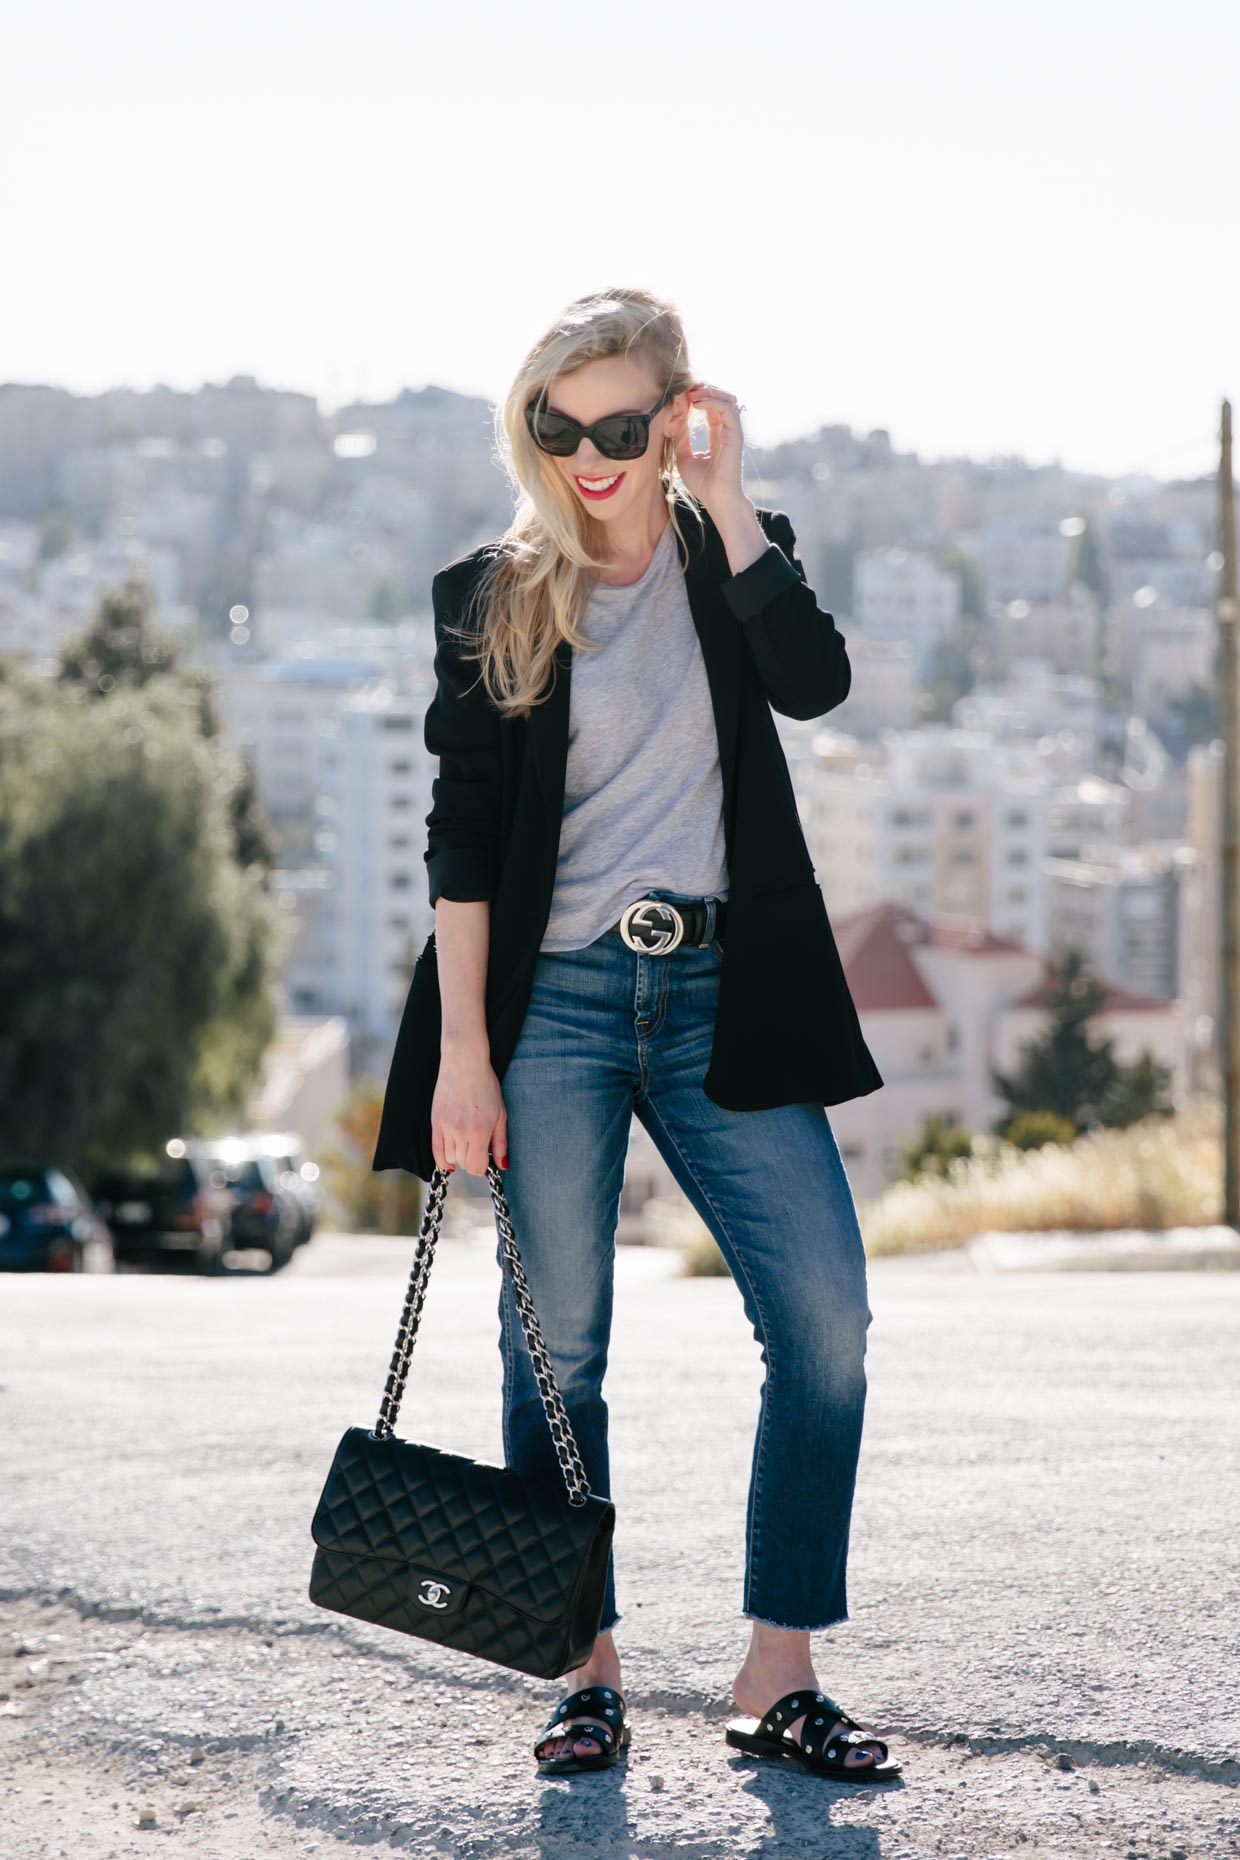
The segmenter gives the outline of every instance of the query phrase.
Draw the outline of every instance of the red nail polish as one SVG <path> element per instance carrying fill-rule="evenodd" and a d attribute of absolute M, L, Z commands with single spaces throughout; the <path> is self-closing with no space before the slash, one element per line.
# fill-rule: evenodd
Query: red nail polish
<path fill-rule="evenodd" d="M 506 1169 L 508 1165 L 508 1157 L 506 1153 L 501 1160 L 501 1167 Z"/>

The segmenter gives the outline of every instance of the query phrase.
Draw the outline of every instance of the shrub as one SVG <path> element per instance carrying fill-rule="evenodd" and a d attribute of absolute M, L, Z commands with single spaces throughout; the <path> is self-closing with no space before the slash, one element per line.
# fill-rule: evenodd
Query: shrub
<path fill-rule="evenodd" d="M 1151 1229 L 1216 1223 L 1221 1219 L 1222 1167 L 1221 1109 L 1215 1102 L 1198 1098 L 1169 1117 L 1157 1113 L 1121 1130 L 1098 1128 L 1069 1145 L 1052 1141 L 1027 1150 L 995 1137 L 977 1139 L 973 1156 L 949 1163 L 946 1173 L 895 1183 L 859 1211 L 868 1254 L 876 1256 L 959 1246 L 986 1231 L 1108 1231 L 1130 1227 Z"/>
<path fill-rule="evenodd" d="M 1052 1111 L 1026 1111 L 1016 1114 L 1002 1132 L 1003 1140 L 1021 1150 L 1033 1150 L 1047 1143 L 1072 1144 L 1079 1133 L 1072 1119 Z"/>

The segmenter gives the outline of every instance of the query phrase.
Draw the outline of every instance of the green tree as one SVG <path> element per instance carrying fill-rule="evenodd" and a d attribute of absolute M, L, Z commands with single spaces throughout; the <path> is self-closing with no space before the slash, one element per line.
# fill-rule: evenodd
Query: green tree
<path fill-rule="evenodd" d="M 1109 991 L 1105 983 L 1088 971 L 1081 951 L 1072 948 L 1052 968 L 1047 997 L 1047 1021 L 1038 1035 L 1022 1047 L 1020 1068 L 1009 1076 L 991 1067 L 993 1088 L 1007 1101 L 1008 1111 L 991 1126 L 996 1134 L 1007 1137 L 1019 1113 L 1051 1112 L 1072 1125 L 1075 1132 L 1102 1126 L 1122 1127 L 1151 1112 L 1171 1108 L 1166 1095 L 1171 1073 L 1145 1052 L 1127 1067 L 1116 1060 L 1111 1039 L 1093 1039 L 1088 1023 L 1105 1005 Z"/>
<path fill-rule="evenodd" d="M 389 625 L 398 621 L 408 605 L 400 581 L 391 572 L 386 572 L 372 581 L 368 599 L 368 616 L 377 621 Z"/>
<path fill-rule="evenodd" d="M 918 1135 L 902 1152 L 899 1179 L 912 1180 L 924 1173 L 945 1175 L 951 1162 L 957 1158 L 971 1155 L 973 1147 L 971 1134 L 961 1126 L 947 1122 L 940 1113 L 931 1113 L 925 1117 Z"/>
<path fill-rule="evenodd" d="M 1101 1123 L 1114 1128 L 1125 1128 L 1152 1114 L 1163 1117 L 1174 1115 L 1174 1105 L 1170 1097 L 1171 1068 L 1156 1060 L 1148 1048 L 1143 1048 L 1140 1054 L 1128 1065 L 1122 1068 L 1115 1089 L 1102 1108 Z"/>
<path fill-rule="evenodd" d="M 980 570 L 975 556 L 968 551 L 956 545 L 945 547 L 938 555 L 939 566 L 957 575 L 961 584 L 961 614 L 964 619 L 981 619 L 984 613 Z"/>
<path fill-rule="evenodd" d="M 88 696 L 106 698 L 118 690 L 146 688 L 152 680 L 176 677 L 194 700 L 196 729 L 207 738 L 223 740 L 218 704 L 218 679 L 210 667 L 183 667 L 179 638 L 155 619 L 153 590 L 146 576 L 137 573 L 102 596 L 90 624 L 61 647 L 59 677 L 62 684 L 81 688 Z M 243 867 L 258 865 L 268 874 L 276 860 L 271 824 L 258 800 L 253 771 L 243 759 L 237 759 L 230 800 L 235 856 Z"/>
<path fill-rule="evenodd" d="M 1067 580 L 1068 585 L 1081 584 L 1097 594 L 1105 605 L 1108 599 L 1108 586 L 1106 573 L 1096 531 L 1091 518 L 1085 517 L 1083 530 L 1076 539 L 1070 558 Z"/>
<path fill-rule="evenodd" d="M 153 590 L 147 577 L 136 573 L 100 597 L 93 617 L 86 627 L 63 643 L 59 657 L 59 679 L 63 684 L 80 686 L 93 695 L 106 696 L 121 686 L 142 688 L 154 678 L 170 675 L 178 668 L 179 648 L 174 634 L 155 623 L 153 612 Z"/>
<path fill-rule="evenodd" d="M 376 1146 L 384 1099 L 384 1084 L 374 1076 L 355 1079 L 335 1121 L 344 1143 L 319 1153 L 325 1183 L 345 1227 L 350 1231 L 377 1231 L 396 1234 L 417 1234 L 425 1207 L 426 1184 L 410 1173 L 398 1170 L 372 1171 L 371 1162 Z"/>
<path fill-rule="evenodd" d="M 38 555 L 41 562 L 52 560 L 67 552 L 73 545 L 76 534 L 75 527 L 68 513 L 60 509 L 49 509 L 43 515 L 40 527 Z"/>
<path fill-rule="evenodd" d="M 88 1175 L 105 1163 L 157 1153 L 170 1135 L 218 1127 L 242 1113 L 277 1023 L 274 979 L 283 931 L 260 865 L 238 863 L 232 807 L 244 766 L 222 743 L 201 734 L 198 692 L 179 678 L 152 679 L 144 690 L 119 681 L 104 701 L 86 677 L 55 683 L 10 672 L 0 691 L 0 1056 L 0 1149 L 58 1158 Z"/>
<path fill-rule="evenodd" d="M 1119 1073 L 1110 1039 L 1094 1041 L 1087 1022 L 1106 1004 L 1107 985 L 1088 972 L 1081 952 L 1073 949 L 1051 967 L 1044 1028 L 1022 1048 L 1020 1069 L 1009 1076 L 991 1068 L 993 1088 L 1006 1100 L 1010 1110 L 995 1128 L 999 1135 L 1015 1113 L 1023 1111 L 1053 1111 L 1072 1122 L 1077 1131 L 1100 1122 L 1101 1108 L 1115 1087 Z"/>
<path fill-rule="evenodd" d="M 930 654 L 926 680 L 919 697 L 919 708 L 923 722 L 949 722 L 954 703 L 974 688 L 975 674 L 968 650 L 963 641 L 958 638 L 937 643 Z"/>

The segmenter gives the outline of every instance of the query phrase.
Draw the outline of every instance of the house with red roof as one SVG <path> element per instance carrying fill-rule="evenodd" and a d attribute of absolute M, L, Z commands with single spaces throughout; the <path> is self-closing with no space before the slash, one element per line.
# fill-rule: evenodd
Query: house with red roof
<path fill-rule="evenodd" d="M 832 921 L 836 941 L 868 1043 L 886 1083 L 878 1092 L 827 1109 L 855 1195 L 865 1199 L 878 1193 L 899 1172 L 901 1150 L 918 1135 L 926 1115 L 936 1112 L 972 1132 L 986 1131 L 1005 1106 L 990 1086 L 990 1066 L 1009 1073 L 1018 1067 L 1021 1047 L 1036 1035 L 1044 1021 L 1050 969 L 1047 959 L 1010 937 L 967 924 L 934 922 L 903 903 L 885 902 Z M 1093 1025 L 1095 1037 L 1113 1037 L 1117 1059 L 1127 1063 L 1147 1047 L 1172 1070 L 1174 1094 L 1181 1094 L 1185 1078 L 1185 1018 L 1182 1004 L 1113 987 Z"/>

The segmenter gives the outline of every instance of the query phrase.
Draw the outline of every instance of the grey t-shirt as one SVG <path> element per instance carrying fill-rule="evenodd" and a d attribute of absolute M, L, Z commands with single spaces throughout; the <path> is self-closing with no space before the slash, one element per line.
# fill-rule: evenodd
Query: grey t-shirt
<path fill-rule="evenodd" d="M 584 635 L 602 646 L 574 653 L 571 675 L 569 732 L 564 803 L 554 895 L 541 950 L 573 950 L 594 941 L 618 918 L 625 905 L 656 888 L 702 897 L 726 898 L 728 886 L 717 737 L 706 671 L 685 588 L 675 537 L 669 522 L 641 579 L 625 587 L 595 585 L 582 625 Z"/>

